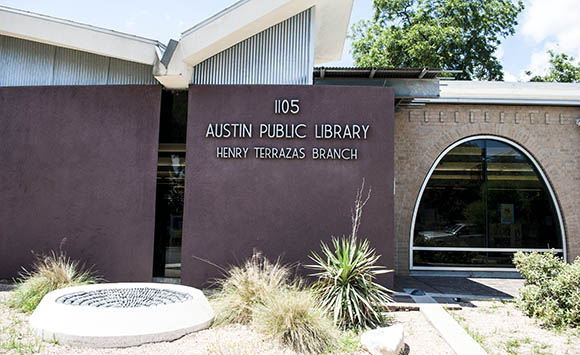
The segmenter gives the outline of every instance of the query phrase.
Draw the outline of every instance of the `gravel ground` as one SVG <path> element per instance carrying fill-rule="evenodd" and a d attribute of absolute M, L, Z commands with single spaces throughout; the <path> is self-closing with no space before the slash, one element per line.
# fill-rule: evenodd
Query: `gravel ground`
<path fill-rule="evenodd" d="M 539 322 L 526 316 L 517 308 L 513 302 L 487 301 L 472 301 L 473 307 L 466 307 L 458 311 L 448 311 L 490 354 L 550 354 L 565 355 L 580 354 L 580 329 L 567 329 L 556 331 L 543 328 Z"/>
<path fill-rule="evenodd" d="M 41 341 L 28 330 L 28 315 L 17 312 L 7 307 L 3 301 L 8 294 L 5 290 L 0 292 L 0 348 L 0 353 L 15 354 L 27 354 L 31 353 L 48 354 L 92 355 L 103 354 L 125 355 L 158 354 L 218 354 L 223 355 L 232 354 L 273 354 L 288 355 L 296 353 L 278 344 L 266 336 L 256 332 L 246 326 L 235 325 L 209 329 L 184 336 L 176 341 L 141 345 L 137 347 L 105 349 L 96 349 L 78 348 Z M 454 354 L 437 332 L 419 312 L 393 312 L 394 323 L 402 323 L 405 327 L 405 354 L 435 354 L 439 355 Z M 364 350 L 360 349 L 355 354 L 367 354 Z"/>
<path fill-rule="evenodd" d="M 7 291 L 0 291 L 0 353 L 17 354 L 37 353 L 42 354 L 91 354 L 138 355 L 151 353 L 160 354 L 275 354 L 288 355 L 296 353 L 278 344 L 267 336 L 260 334 L 245 326 L 235 325 L 209 329 L 191 334 L 171 342 L 147 344 L 138 347 L 106 349 L 95 349 L 77 348 L 41 341 L 28 330 L 28 316 L 10 309 L 2 302 L 7 295 Z M 556 332 L 542 328 L 536 321 L 529 318 L 516 309 L 513 303 L 504 303 L 497 301 L 472 301 L 473 307 L 465 307 L 461 310 L 450 312 L 454 317 L 477 341 L 481 342 L 490 354 L 580 354 L 580 329 L 570 329 Z M 405 328 L 405 354 L 418 355 L 428 354 L 441 355 L 453 354 L 452 350 L 419 311 L 392 312 L 394 322 L 403 324 Z M 361 348 L 355 354 L 367 354 Z"/>

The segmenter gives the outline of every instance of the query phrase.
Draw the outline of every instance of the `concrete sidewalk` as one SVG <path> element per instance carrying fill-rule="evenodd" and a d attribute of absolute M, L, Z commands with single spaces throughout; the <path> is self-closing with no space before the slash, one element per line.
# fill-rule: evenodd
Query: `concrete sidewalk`
<path fill-rule="evenodd" d="M 411 289 L 419 289 L 423 291 L 427 294 L 442 295 L 470 295 L 476 298 L 496 298 L 511 299 L 518 295 L 518 289 L 524 286 L 524 279 L 518 278 L 484 278 L 462 277 L 424 276 L 395 276 L 395 284 L 394 291 L 402 293 Z"/>

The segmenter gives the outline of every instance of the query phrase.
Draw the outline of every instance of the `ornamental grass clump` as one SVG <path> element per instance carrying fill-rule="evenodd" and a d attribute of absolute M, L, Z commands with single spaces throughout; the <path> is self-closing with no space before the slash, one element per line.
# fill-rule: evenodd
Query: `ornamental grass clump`
<path fill-rule="evenodd" d="M 266 299 L 279 290 L 287 287 L 291 273 L 289 267 L 280 263 L 279 260 L 273 264 L 259 252 L 254 252 L 252 256 L 241 266 L 233 266 L 226 273 L 225 278 L 215 281 L 218 291 L 215 295 L 211 297 L 212 305 L 216 313 L 214 324 L 231 324 L 235 323 L 244 324 L 250 324 L 253 318 L 253 314 L 257 305 L 263 305 Z"/>
<path fill-rule="evenodd" d="M 260 331 L 271 336 L 278 341 L 299 353 L 312 353 L 316 354 L 328 352 L 334 348 L 338 342 L 338 333 L 333 323 L 321 308 L 313 294 L 309 291 L 291 287 L 274 293 L 261 305 L 255 309 L 254 326 Z"/>
<path fill-rule="evenodd" d="M 322 256 L 313 251 L 310 257 L 315 263 L 306 267 L 318 272 L 311 275 L 318 279 L 311 287 L 318 297 L 324 310 L 332 315 L 335 324 L 343 329 L 354 329 L 373 328 L 383 325 L 386 321 L 383 315 L 386 303 L 394 302 L 390 295 L 391 291 L 375 282 L 377 276 L 393 271 L 377 264 L 379 257 L 366 239 L 358 240 L 357 235 L 360 224 L 363 208 L 370 197 L 370 188 L 367 197 L 363 201 L 364 181 L 357 193 L 352 214 L 352 230 L 350 236 L 340 238 L 332 237 L 332 247 L 323 242 L 321 244 Z"/>
<path fill-rule="evenodd" d="M 542 320 L 547 326 L 554 327 L 570 326 L 575 327 L 580 326 L 580 258 L 576 259 L 572 264 L 568 264 L 552 253 L 529 253 L 517 252 L 514 257 L 514 265 L 526 280 L 525 288 L 521 289 L 516 301 L 517 306 L 528 315 Z"/>
<path fill-rule="evenodd" d="M 97 283 L 101 279 L 95 275 L 91 269 L 87 269 L 76 260 L 72 260 L 61 250 L 58 254 L 52 250 L 48 255 L 38 255 L 30 271 L 23 268 L 14 291 L 12 291 L 8 299 L 8 305 L 22 312 L 30 312 L 34 311 L 44 296 L 49 292 L 66 287 Z"/>

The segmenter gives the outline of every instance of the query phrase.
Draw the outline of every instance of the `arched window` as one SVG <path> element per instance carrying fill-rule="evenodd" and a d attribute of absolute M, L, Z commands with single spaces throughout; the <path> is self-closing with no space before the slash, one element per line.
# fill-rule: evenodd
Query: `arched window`
<path fill-rule="evenodd" d="M 564 253 L 564 236 L 561 217 L 552 191 L 538 165 L 528 153 L 513 143 L 502 138 L 487 136 L 480 136 L 462 140 L 451 146 L 438 158 L 423 184 L 414 212 L 411 231 L 411 270 L 426 270 L 513 270 L 512 258 L 514 252 L 520 250 L 555 251 L 560 254 Z"/>

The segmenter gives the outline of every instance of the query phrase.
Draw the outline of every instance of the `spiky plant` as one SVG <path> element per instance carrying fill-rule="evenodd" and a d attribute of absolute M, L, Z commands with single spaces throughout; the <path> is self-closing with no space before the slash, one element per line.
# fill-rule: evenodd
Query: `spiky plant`
<path fill-rule="evenodd" d="M 318 278 L 312 287 L 319 298 L 323 309 L 331 314 L 336 325 L 343 329 L 361 329 L 369 327 L 376 327 L 384 324 L 385 320 L 382 313 L 385 309 L 385 304 L 393 301 L 390 295 L 391 291 L 375 282 L 376 276 L 393 271 L 376 264 L 380 256 L 371 248 L 367 240 L 358 241 L 356 237 L 332 238 L 332 248 L 324 242 L 321 243 L 322 256 L 313 251 L 310 257 L 315 263 L 306 267 L 319 272 L 310 275 Z"/>
<path fill-rule="evenodd" d="M 241 266 L 233 266 L 226 273 L 225 277 L 216 281 L 218 292 L 211 297 L 212 305 L 216 313 L 215 324 L 222 324 L 236 323 L 247 324 L 251 322 L 255 306 L 263 304 L 265 299 L 273 293 L 285 288 L 289 280 L 290 274 L 290 268 L 286 265 L 281 264 L 279 261 L 272 263 L 259 252 L 254 251 L 253 255 Z"/>
<path fill-rule="evenodd" d="M 46 255 L 38 255 L 30 271 L 23 268 L 14 291 L 12 291 L 8 299 L 8 305 L 23 312 L 33 312 L 44 296 L 48 293 L 55 290 L 66 287 L 95 283 L 102 279 L 95 275 L 91 269 L 87 269 L 76 260 L 71 260 L 62 250 L 57 253 L 53 251 Z"/>

